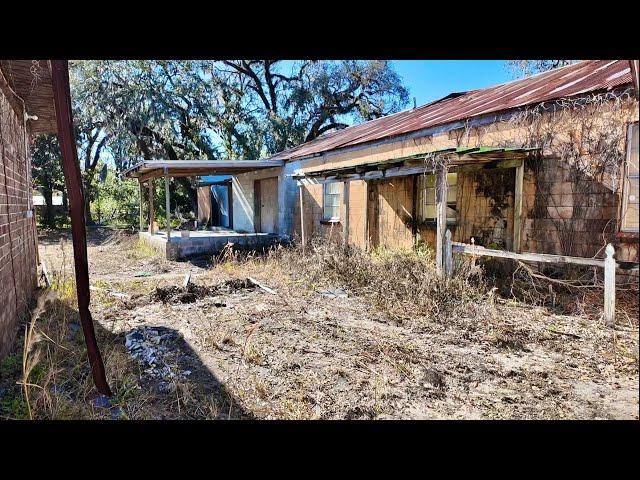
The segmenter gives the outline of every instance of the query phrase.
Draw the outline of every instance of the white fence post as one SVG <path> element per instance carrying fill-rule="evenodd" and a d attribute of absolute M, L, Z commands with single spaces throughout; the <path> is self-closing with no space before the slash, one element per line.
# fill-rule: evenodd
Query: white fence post
<path fill-rule="evenodd" d="M 614 257 L 615 250 L 612 244 L 608 244 L 605 251 L 606 255 L 604 269 L 604 320 L 606 325 L 613 325 L 615 321 L 615 277 L 616 263 Z"/>

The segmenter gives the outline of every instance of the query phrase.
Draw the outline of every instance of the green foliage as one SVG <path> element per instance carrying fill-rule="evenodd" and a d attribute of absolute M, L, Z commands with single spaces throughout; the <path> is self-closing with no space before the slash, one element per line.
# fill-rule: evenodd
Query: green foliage
<path fill-rule="evenodd" d="M 98 179 L 92 179 L 92 195 L 93 200 L 90 205 L 93 218 L 100 223 L 123 227 L 134 227 L 138 225 L 139 211 L 139 196 L 137 182 L 122 180 L 113 169 L 108 169 L 105 182 L 101 183 Z M 96 171 L 100 171 L 102 167 L 100 166 Z"/>
<path fill-rule="evenodd" d="M 564 66 L 575 63 L 575 60 L 508 60 L 507 65 L 510 69 L 515 77 L 517 78 L 529 76 Z"/>
<path fill-rule="evenodd" d="M 309 61 L 285 62 L 276 60 L 198 61 L 115 61 L 73 61 L 70 66 L 72 102 L 78 158 L 82 169 L 88 224 L 96 220 L 121 226 L 137 226 L 138 208 L 137 184 L 130 181 L 121 181 L 117 175 L 140 159 L 259 159 L 354 122 L 378 117 L 398 110 L 408 102 L 408 93 L 388 61 Z M 34 151 L 34 180 L 37 185 L 50 190 L 63 190 L 64 182 L 56 136 L 52 135 L 38 138 Z M 192 220 L 197 203 L 196 191 L 190 178 L 178 178 L 171 181 L 171 208 L 180 213 L 184 221 Z M 163 224 L 165 217 L 164 188 L 157 188 L 155 202 L 158 223 Z M 99 173 L 106 161 L 111 169 L 104 183 L 99 182 Z M 44 221 L 51 227 L 56 223 L 49 215 Z"/>

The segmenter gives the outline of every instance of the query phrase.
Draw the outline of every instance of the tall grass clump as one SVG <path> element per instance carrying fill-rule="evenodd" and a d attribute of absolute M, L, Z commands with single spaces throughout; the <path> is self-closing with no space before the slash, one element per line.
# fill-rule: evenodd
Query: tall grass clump
<path fill-rule="evenodd" d="M 487 288 L 480 269 L 468 262 L 459 263 L 454 274 L 451 278 L 440 278 L 436 272 L 433 251 L 426 249 L 391 251 L 380 249 L 368 252 L 356 247 L 336 245 L 318 238 L 311 241 L 303 250 L 300 245 L 274 250 L 271 255 L 290 269 L 292 274 L 312 285 L 342 287 L 354 294 L 366 297 L 378 308 L 400 321 L 419 318 L 443 322 L 454 316 L 468 315 L 485 295 Z"/>

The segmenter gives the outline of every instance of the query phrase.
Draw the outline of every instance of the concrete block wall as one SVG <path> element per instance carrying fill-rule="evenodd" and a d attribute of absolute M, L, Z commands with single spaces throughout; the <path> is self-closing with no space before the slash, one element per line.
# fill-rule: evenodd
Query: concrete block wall
<path fill-rule="evenodd" d="M 4 356 L 9 350 L 17 332 L 19 316 L 27 312 L 34 291 L 37 285 L 36 245 L 34 217 L 28 215 L 31 205 L 31 165 L 28 149 L 25 153 L 25 131 L 21 117 L 15 112 L 0 90 L 0 282 L 0 357 Z"/>
<path fill-rule="evenodd" d="M 284 168 L 268 168 L 270 169 L 259 170 L 233 176 L 232 181 L 233 209 L 233 226 L 235 231 L 246 233 L 251 233 L 255 232 L 254 220 L 255 216 L 254 207 L 254 181 L 267 178 L 278 177 L 279 210 L 278 215 L 279 234 L 286 234 L 288 229 L 286 220 L 287 212 L 283 209 L 284 201 L 284 193 L 287 188 L 285 181 L 296 183 L 291 178 L 285 179 Z M 287 215 L 291 216 L 290 211 Z"/>
<path fill-rule="evenodd" d="M 554 158 L 545 158 L 536 164 L 529 163 L 525 171 L 523 190 L 523 214 L 522 247 L 523 251 L 590 257 L 596 255 L 603 256 L 606 244 L 612 241 L 617 248 L 616 225 L 618 197 L 617 193 L 608 188 L 600 178 L 594 178 L 571 171 L 568 165 Z M 618 259 L 624 259 L 624 251 Z"/>

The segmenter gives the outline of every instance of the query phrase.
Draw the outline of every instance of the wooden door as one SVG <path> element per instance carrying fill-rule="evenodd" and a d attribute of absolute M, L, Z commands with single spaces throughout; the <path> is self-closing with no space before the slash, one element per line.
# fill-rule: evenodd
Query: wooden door
<path fill-rule="evenodd" d="M 264 233 L 278 233 L 278 177 L 274 177 L 265 179 L 256 180 L 254 190 L 255 197 L 256 215 L 255 221 L 256 231 Z"/>

